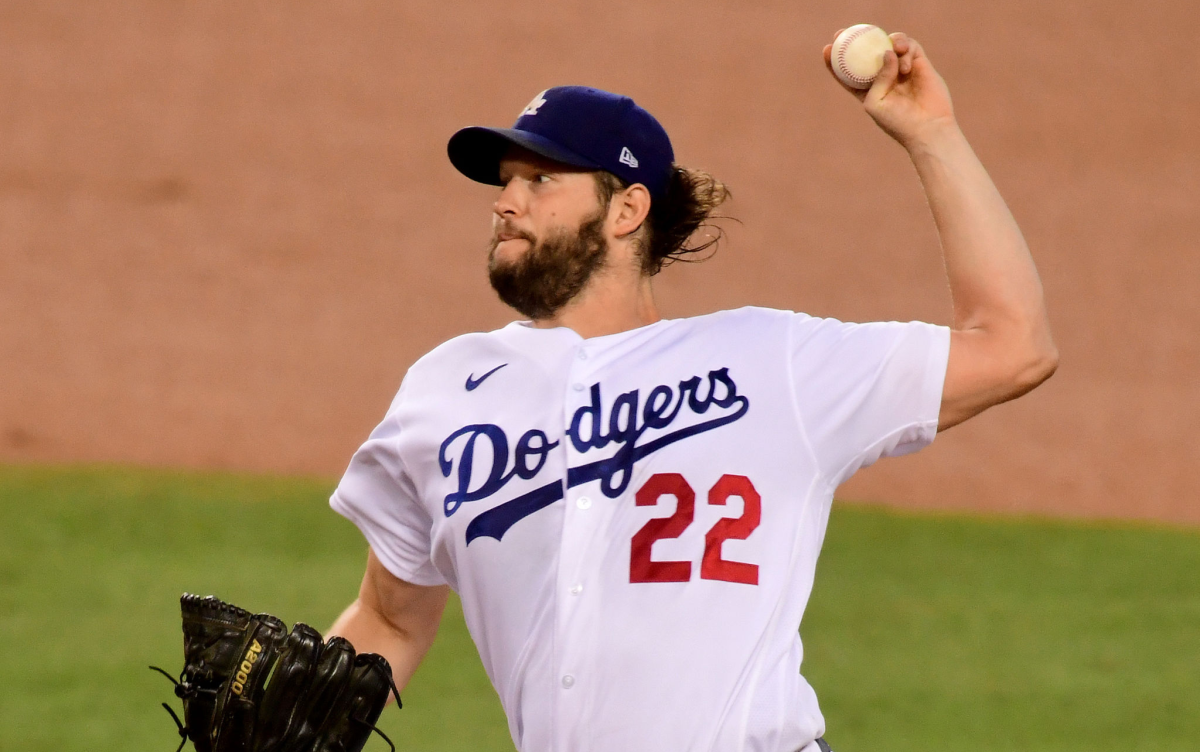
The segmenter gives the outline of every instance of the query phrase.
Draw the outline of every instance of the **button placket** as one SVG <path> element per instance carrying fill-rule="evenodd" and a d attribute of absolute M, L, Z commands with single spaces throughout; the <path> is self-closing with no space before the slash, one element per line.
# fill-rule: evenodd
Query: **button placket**
<path fill-rule="evenodd" d="M 563 735 L 557 740 L 563 749 L 580 749 L 578 736 L 581 723 L 586 719 L 587 688 L 580 684 L 580 670 L 587 671 L 588 652 L 593 647 L 587 624 L 591 608 L 587 600 L 582 598 L 583 584 L 587 579 L 585 562 L 599 528 L 594 517 L 593 500 L 583 487 L 569 488 L 565 476 L 563 480 L 565 509 L 558 560 L 557 589 L 555 653 L 553 663 L 559 686 L 555 703 L 556 723 Z M 584 455 L 576 449 L 568 433 L 576 411 L 590 403 L 589 387 L 594 381 L 588 354 L 580 347 L 568 363 L 565 383 L 564 436 L 563 441 L 567 468 L 579 466 L 585 462 Z"/>

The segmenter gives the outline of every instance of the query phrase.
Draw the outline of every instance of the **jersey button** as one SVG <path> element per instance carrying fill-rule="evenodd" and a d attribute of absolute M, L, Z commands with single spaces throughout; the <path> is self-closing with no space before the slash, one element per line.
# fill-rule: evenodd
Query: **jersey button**
<path fill-rule="evenodd" d="M 580 350 L 578 354 L 578 358 L 581 360 L 587 360 L 588 356 L 586 352 L 582 350 Z"/>
<path fill-rule="evenodd" d="M 582 383 L 575 383 L 572 388 L 576 391 L 582 391 L 586 388 L 585 387 Z"/>
<path fill-rule="evenodd" d="M 582 510 L 590 509 L 592 505 L 592 500 L 588 497 L 584 496 L 578 498 L 576 502 L 577 507 Z"/>
<path fill-rule="evenodd" d="M 573 595 L 579 595 L 583 590 L 583 584 L 575 584 L 570 589 L 570 593 Z"/>
<path fill-rule="evenodd" d="M 573 687 L 575 683 L 575 678 L 571 675 L 566 675 L 562 677 L 561 683 L 564 688 L 569 689 Z"/>

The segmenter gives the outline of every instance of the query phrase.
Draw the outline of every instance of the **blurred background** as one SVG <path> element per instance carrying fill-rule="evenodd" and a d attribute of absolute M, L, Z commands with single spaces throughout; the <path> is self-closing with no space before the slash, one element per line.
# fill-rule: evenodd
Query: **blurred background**
<path fill-rule="evenodd" d="M 431 347 L 461 332 L 495 328 L 514 318 L 488 288 L 483 264 L 493 189 L 468 182 L 444 158 L 447 136 L 466 124 L 509 125 L 534 94 L 554 84 L 583 83 L 630 94 L 667 125 L 681 162 L 709 169 L 734 188 L 728 244 L 708 263 L 668 269 L 657 288 L 664 314 L 673 318 L 753 303 L 851 320 L 949 320 L 949 301 L 931 218 L 907 158 L 826 74 L 819 52 L 838 28 L 865 19 L 920 39 L 951 88 L 963 128 L 1011 205 L 1041 268 L 1063 364 L 1054 379 L 1030 396 L 946 434 L 920 456 L 864 472 L 842 495 L 901 504 L 1199 522 L 1200 426 L 1199 150 L 1200 78 L 1191 74 L 1200 6 L 1187 2 L 921 2 L 461 3 L 406 1 L 345 3 L 7 2 L 0 30 L 0 458 L 13 461 L 86 461 L 336 475 L 385 410 L 407 366 Z"/>
<path fill-rule="evenodd" d="M 838 493 L 844 500 L 975 515 L 980 524 L 1069 531 L 1123 530 L 1143 544 L 1095 543 L 1097 561 L 1123 549 L 1149 578 L 1125 589 L 1145 595 L 1171 578 L 1148 564 L 1178 536 L 1180 586 L 1130 608 L 1170 609 L 1162 666 L 1200 666 L 1200 593 L 1194 583 L 1200 503 L 1200 387 L 1200 248 L 1200 81 L 1195 43 L 1200 5 L 1184 0 L 1038 2 L 1034 0 L 801 3 L 773 1 L 487 3 L 420 0 L 334 2 L 0 1 L 0 464 L 0 636 L 64 652 L 78 639 L 46 629 L 77 592 L 94 592 L 102 570 L 110 597 L 97 612 L 111 638 L 120 610 L 164 621 L 160 644 L 175 647 L 174 597 L 189 587 L 258 599 L 247 606 L 324 624 L 355 591 L 361 541 L 347 537 L 345 573 L 310 616 L 311 591 L 284 596 L 245 568 L 176 570 L 133 593 L 127 573 L 177 560 L 169 552 L 106 569 L 101 559 L 173 542 L 190 551 L 195 511 L 155 519 L 156 509 L 204 509 L 224 498 L 300 495 L 320 524 L 338 525 L 320 505 L 350 457 L 383 414 L 407 367 L 426 350 L 459 333 L 497 328 L 514 318 L 492 295 L 483 267 L 494 189 L 466 181 L 445 160 L 445 140 L 464 124 L 509 125 L 533 95 L 554 84 L 586 84 L 630 94 L 671 132 L 679 162 L 709 170 L 733 187 L 726 243 L 709 262 L 668 268 L 656 286 L 663 315 L 674 318 L 752 304 L 850 320 L 913 319 L 949 323 L 950 303 L 932 222 L 910 162 L 826 73 L 819 52 L 839 28 L 865 21 L 913 35 L 949 83 L 962 127 L 1010 204 L 1040 266 L 1062 362 L 1057 376 L 1033 393 L 944 434 L 922 454 L 867 469 Z M 74 697 L 93 697 L 63 652 L 61 673 L 23 706 L 0 694 L 0 749 L 68 749 L 65 732 L 41 720 Z M 945 520 L 852 505 L 845 526 L 944 524 Z M 853 620 L 821 586 L 852 571 L 822 569 L 813 608 L 830 624 Z M 142 727 L 140 704 L 118 731 L 81 719 L 96 750 Z M 1123 665 L 1160 665 L 1108 647 L 1097 656 L 1116 693 Z M 964 545 L 928 570 L 954 569 L 963 556 L 1025 549 L 1019 534 L 1008 548 Z M 846 699 L 837 720 L 868 743 L 874 726 L 853 727 L 862 697 Z M 1146 686 L 1171 684 L 1171 698 L 1200 697 L 1195 679 L 1166 682 L 1152 670 Z M 34 676 L 33 665 L 10 655 L 0 672 L 14 679 Z M 983 724 L 975 748 L 1010 748 Z M 1117 647 L 1146 642 L 1133 626 L 1111 638 Z M 1022 624 L 1020 588 L 1001 599 Z M 1052 642 L 1028 666 L 1069 654 Z M 88 575 L 66 552 L 87 547 Z M 1080 719 L 1118 716 L 1087 705 Z M 1100 587 L 1096 603 L 1107 609 L 1116 595 Z M 1091 519 L 1063 528 L 1043 517 Z M 951 618 L 944 640 L 968 634 Z M 844 654 L 830 641 L 809 655 Z M 34 597 L 70 580 L 76 589 Z M 947 739 L 970 737 L 950 721 Z M 916 616 L 912 634 L 932 635 Z"/>

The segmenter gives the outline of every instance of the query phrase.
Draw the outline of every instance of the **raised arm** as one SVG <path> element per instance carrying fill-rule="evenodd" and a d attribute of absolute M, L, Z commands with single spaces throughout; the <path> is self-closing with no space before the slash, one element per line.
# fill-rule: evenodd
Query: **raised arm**
<path fill-rule="evenodd" d="M 437 632 L 449 590 L 446 586 L 427 587 L 415 585 L 396 578 L 385 568 L 371 550 L 358 599 L 341 614 L 329 631 L 331 635 L 339 635 L 349 640 L 357 652 L 373 652 L 383 655 L 391 665 L 394 680 L 400 690 L 404 689 L 433 642 Z"/>
<path fill-rule="evenodd" d="M 1024 394 L 1046 380 L 1057 368 L 1058 354 L 1050 333 L 1039 276 L 1022 234 L 1000 194 L 957 125 L 948 89 L 918 43 L 899 32 L 891 35 L 896 52 L 885 55 L 884 66 L 869 91 L 846 89 L 858 97 L 877 124 L 907 150 L 923 184 L 940 238 L 953 304 L 951 346 L 939 418 L 939 431 L 959 423 L 992 406 Z M 825 64 L 830 65 L 831 45 L 824 49 Z"/>

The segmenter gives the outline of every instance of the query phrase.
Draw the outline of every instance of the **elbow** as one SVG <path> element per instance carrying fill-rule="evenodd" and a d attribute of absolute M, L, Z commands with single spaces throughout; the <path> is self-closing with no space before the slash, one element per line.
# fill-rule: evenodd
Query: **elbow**
<path fill-rule="evenodd" d="M 1057 347 L 1051 342 L 1044 354 L 1042 363 L 1043 373 L 1039 383 L 1048 379 L 1057 371 L 1059 363 L 1059 352 Z"/>
<path fill-rule="evenodd" d="M 1025 350 L 1024 355 L 1014 373 L 1012 379 L 1014 390 L 1013 397 L 1022 395 L 1034 389 L 1050 378 L 1057 370 L 1059 363 L 1059 353 L 1057 348 L 1047 336 L 1044 341 L 1031 346 Z"/>
<path fill-rule="evenodd" d="M 1013 335 L 998 337 L 986 330 L 977 329 L 968 331 L 956 330 L 958 347 L 952 346 L 942 398 L 942 407 L 939 419 L 939 431 L 962 422 L 993 406 L 1015 399 L 1034 389 L 1052 376 L 1059 365 L 1059 352 L 1048 334 L 1042 329 L 1043 336 Z"/>
<path fill-rule="evenodd" d="M 1034 389 L 1050 378 L 1057 370 L 1060 358 L 1058 349 L 1054 341 L 1044 309 L 1035 314 L 1016 318 L 1001 336 L 1002 347 L 1008 352 L 1008 382 L 1012 391 L 1010 398 L 1020 396 Z"/>

